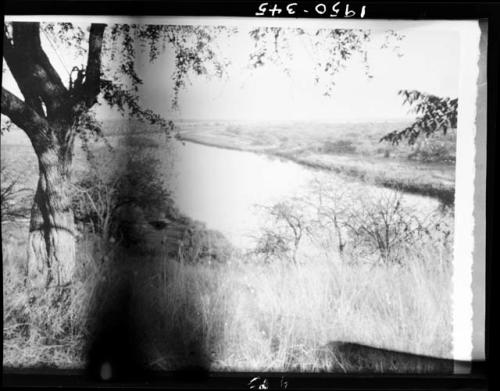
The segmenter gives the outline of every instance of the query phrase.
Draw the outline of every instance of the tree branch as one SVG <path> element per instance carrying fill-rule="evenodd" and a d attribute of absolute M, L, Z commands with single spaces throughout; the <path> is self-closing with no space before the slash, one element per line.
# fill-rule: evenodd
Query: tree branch
<path fill-rule="evenodd" d="M 14 22 L 13 25 L 12 43 L 7 37 L 4 28 L 4 43 L 8 43 L 4 50 L 4 57 L 26 100 L 26 104 L 34 105 L 33 109 L 37 111 L 38 114 L 42 115 L 40 97 L 43 101 L 47 109 L 47 116 L 57 116 L 61 114 L 60 108 L 67 103 L 67 91 L 59 76 L 51 64 L 41 45 L 40 36 L 40 27 L 39 23 Z"/>
<path fill-rule="evenodd" d="M 38 114 L 35 110 L 2 86 L 1 109 L 2 113 L 10 118 L 10 120 L 25 132 L 31 140 L 33 145 L 36 149 L 41 148 L 48 142 L 46 132 L 48 128 L 48 124 L 46 120 Z"/>
<path fill-rule="evenodd" d="M 22 64 L 23 61 L 15 50 L 11 40 L 7 37 L 6 28 L 4 25 L 3 40 L 3 56 L 5 59 L 9 68 L 17 83 L 19 88 L 25 99 L 26 104 L 30 105 L 39 115 L 44 116 L 44 113 L 41 100 L 37 93 L 34 90 L 32 83 L 28 82 L 22 67 L 18 67 L 17 64 Z"/>
<path fill-rule="evenodd" d="M 59 75 L 50 62 L 42 47 L 40 37 L 40 23 L 26 23 L 18 22 L 13 24 L 13 31 L 14 45 L 21 45 L 20 49 L 32 56 L 35 62 L 39 62 L 39 65 L 43 67 L 43 69 L 46 73 L 47 77 L 53 84 L 53 88 L 55 88 L 59 91 L 52 91 L 52 93 L 59 93 L 59 98 L 63 93 L 67 92 L 65 87 Z"/>
<path fill-rule="evenodd" d="M 89 107 L 94 103 L 100 91 L 101 58 L 102 47 L 104 30 L 105 30 L 106 24 L 92 24 L 90 29 L 88 58 L 87 63 L 85 81 L 83 85 L 83 89 L 86 100 Z"/>

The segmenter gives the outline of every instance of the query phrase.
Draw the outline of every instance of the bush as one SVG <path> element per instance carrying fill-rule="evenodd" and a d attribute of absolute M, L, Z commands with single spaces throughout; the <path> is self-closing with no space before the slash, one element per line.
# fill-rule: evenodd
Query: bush
<path fill-rule="evenodd" d="M 415 160 L 429 163 L 433 162 L 442 162 L 451 163 L 455 162 L 455 155 L 453 151 L 443 143 L 435 142 L 431 142 L 424 146 L 417 148 L 408 155 L 408 160 Z"/>
<path fill-rule="evenodd" d="M 353 241 L 357 250 L 365 250 L 369 253 L 378 255 L 379 262 L 384 264 L 401 263 L 404 250 L 411 247 L 419 240 L 423 238 L 423 234 L 429 234 L 429 230 L 424 222 L 417 218 L 415 211 L 402 205 L 402 194 L 398 192 L 389 192 L 375 198 L 367 197 L 361 198 L 356 201 L 344 224 L 348 229 L 349 234 Z"/>
<path fill-rule="evenodd" d="M 383 147 L 378 147 L 375 151 L 377 155 L 381 155 L 385 158 L 390 158 L 394 148 L 390 146 L 385 146 Z"/>
<path fill-rule="evenodd" d="M 231 257 L 233 250 L 232 246 L 222 233 L 213 230 L 209 230 L 203 225 L 196 224 L 185 230 L 183 237 L 180 241 L 180 244 L 177 255 L 183 260 L 189 263 L 201 263 L 206 262 L 210 264 L 214 262 L 224 263 L 228 262 Z"/>
<path fill-rule="evenodd" d="M 255 248 L 253 252 L 259 255 L 263 255 L 266 262 L 270 260 L 271 257 L 281 259 L 289 253 L 290 249 L 287 238 L 280 234 L 272 230 L 264 230 L 260 237 L 257 240 Z"/>
<path fill-rule="evenodd" d="M 27 218 L 30 214 L 30 209 L 31 199 L 33 196 L 31 189 L 20 187 L 18 182 L 19 175 L 9 170 L 6 166 L 2 164 L 1 169 L 1 186 L 0 190 L 1 216 L 1 221 L 12 220 L 19 218 Z"/>
<path fill-rule="evenodd" d="M 351 140 L 339 140 L 334 142 L 330 141 L 326 141 L 323 145 L 321 149 L 322 153 L 333 154 L 350 154 L 356 152 L 356 147 Z"/>
<path fill-rule="evenodd" d="M 339 189 L 334 185 L 324 183 L 316 180 L 313 184 L 317 200 L 313 201 L 316 217 L 313 223 L 314 229 L 322 231 L 326 231 L 331 240 L 336 244 L 339 254 L 343 254 L 347 239 L 345 232 L 345 224 L 350 208 L 350 196 L 345 189 Z M 313 237 L 318 236 L 315 234 Z"/>
<path fill-rule="evenodd" d="M 279 258 L 288 257 L 295 265 L 297 262 L 297 255 L 301 242 L 309 232 L 310 226 L 310 222 L 307 216 L 304 212 L 305 205 L 304 200 L 295 199 L 277 203 L 269 207 L 261 206 L 270 224 L 268 227 L 263 227 L 262 234 L 258 237 L 254 253 L 264 255 L 266 261 L 272 256 Z"/>
<path fill-rule="evenodd" d="M 157 159 L 138 151 L 130 154 L 127 163 L 110 173 L 105 172 L 100 164 L 91 164 L 89 170 L 73 187 L 73 206 L 76 222 L 88 227 L 92 232 L 100 234 L 106 241 L 110 236 L 120 237 L 120 227 L 124 220 L 130 220 L 134 215 L 131 211 L 136 208 L 148 213 L 153 213 L 158 210 L 163 210 L 167 208 L 169 195 L 157 170 L 159 163 Z"/>

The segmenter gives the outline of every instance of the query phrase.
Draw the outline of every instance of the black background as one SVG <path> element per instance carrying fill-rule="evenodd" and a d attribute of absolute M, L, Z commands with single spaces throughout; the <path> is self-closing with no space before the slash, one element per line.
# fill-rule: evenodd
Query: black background
<path fill-rule="evenodd" d="M 464 375 L 429 376 L 425 375 L 412 376 L 375 375 L 283 374 L 288 382 L 288 389 L 383 390 L 485 389 L 492 388 L 497 375 L 493 365 L 498 353 L 491 348 L 496 341 L 492 313 L 494 307 L 492 295 L 495 277 L 498 273 L 495 263 L 499 251 L 493 244 L 498 230 L 495 223 L 498 209 L 496 202 L 498 194 L 495 189 L 495 183 L 498 178 L 496 156 L 499 105 L 498 101 L 499 81 L 498 77 L 500 45 L 500 4 L 493 2 L 471 2 L 449 1 L 432 2 L 412 1 L 375 2 L 343 1 L 341 7 L 348 3 L 356 10 L 362 5 L 366 5 L 366 19 L 445 19 L 452 20 L 488 19 L 488 46 L 487 91 L 488 95 L 487 176 L 487 233 L 486 296 L 487 300 L 486 329 L 486 362 L 473 362 L 472 374 Z M 45 1 L 6 0 L 3 15 L 137 15 L 232 16 L 253 17 L 262 1 L 235 0 L 213 1 L 169 0 L 138 1 L 130 0 L 98 1 L 73 0 Z M 42 387 L 85 388 L 178 389 L 248 389 L 248 381 L 254 376 L 267 377 L 271 389 L 280 389 L 280 373 L 210 373 L 203 376 L 192 376 L 188 373 L 180 374 L 145 375 L 141 380 L 118 383 L 95 382 L 78 371 L 46 370 L 40 371 L 20 370 L 13 373 L 3 373 L 2 382 L 4 387 Z M 284 9 L 288 3 L 296 2 L 311 9 L 318 3 L 332 5 L 337 1 L 277 1 L 267 0 L 270 8 L 275 3 Z M 325 18 L 310 11 L 306 18 Z M 296 17 L 283 12 L 274 18 Z M 358 13 L 353 19 L 359 19 Z"/>

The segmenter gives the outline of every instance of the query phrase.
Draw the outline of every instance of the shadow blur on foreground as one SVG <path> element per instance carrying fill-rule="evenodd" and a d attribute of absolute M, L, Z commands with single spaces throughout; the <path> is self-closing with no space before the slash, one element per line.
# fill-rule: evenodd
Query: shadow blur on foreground
<path fill-rule="evenodd" d="M 407 353 L 377 348 L 360 344 L 336 341 L 328 343 L 322 350 L 322 354 L 346 372 L 363 373 L 377 373 L 394 374 L 399 373 L 444 374 L 454 374 L 455 364 L 465 368 L 470 367 L 470 363 L 451 360 Z"/>

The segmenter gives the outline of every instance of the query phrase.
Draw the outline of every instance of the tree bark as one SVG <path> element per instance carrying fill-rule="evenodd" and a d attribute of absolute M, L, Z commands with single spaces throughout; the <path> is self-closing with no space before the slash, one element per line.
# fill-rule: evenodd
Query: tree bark
<path fill-rule="evenodd" d="M 87 112 L 96 101 L 100 90 L 100 84 L 102 41 L 105 24 L 91 24 L 89 39 L 88 62 L 85 72 L 85 82 L 76 89 L 67 89 L 41 46 L 40 23 L 13 22 L 12 27 L 12 35 L 8 36 L 6 27 L 3 36 L 3 56 L 24 97 L 24 101 L 2 87 L 2 114 L 6 115 L 28 135 L 38 158 L 39 168 L 39 179 L 31 216 L 28 252 L 28 284 L 33 287 L 65 286 L 71 283 L 75 267 L 75 248 L 76 240 L 70 190 L 70 173 L 76 124 L 83 113 Z"/>
<path fill-rule="evenodd" d="M 76 248 L 76 241 L 74 223 L 74 218 L 71 206 L 70 181 L 70 162 L 65 154 L 60 152 L 55 146 L 39 155 L 39 170 L 40 174 L 31 216 L 28 252 L 28 280 L 31 288 L 45 288 L 51 286 L 64 286 L 71 283 L 75 267 Z"/>

